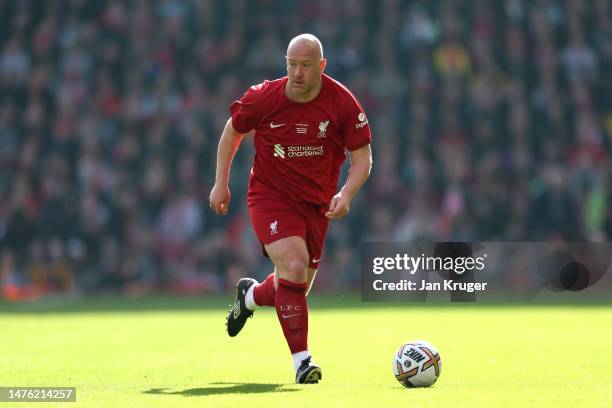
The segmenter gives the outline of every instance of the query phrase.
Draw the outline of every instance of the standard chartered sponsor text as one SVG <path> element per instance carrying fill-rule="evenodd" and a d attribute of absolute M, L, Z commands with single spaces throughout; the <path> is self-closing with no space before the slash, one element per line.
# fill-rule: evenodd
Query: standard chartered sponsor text
<path fill-rule="evenodd" d="M 324 152 L 324 147 L 321 145 L 301 145 L 299 146 L 287 146 L 287 157 L 303 157 L 318 156 L 322 156 Z"/>

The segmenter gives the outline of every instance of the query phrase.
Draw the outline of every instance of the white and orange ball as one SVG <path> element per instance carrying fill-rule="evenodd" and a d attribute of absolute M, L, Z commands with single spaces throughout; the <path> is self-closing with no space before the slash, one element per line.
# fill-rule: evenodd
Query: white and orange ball
<path fill-rule="evenodd" d="M 433 345 L 426 341 L 422 340 L 411 341 L 401 346 L 394 356 L 393 361 L 393 371 L 396 378 L 401 384 L 408 388 L 419 387 L 428 387 L 433 385 L 437 380 L 440 374 L 442 364 L 439 352 Z"/>

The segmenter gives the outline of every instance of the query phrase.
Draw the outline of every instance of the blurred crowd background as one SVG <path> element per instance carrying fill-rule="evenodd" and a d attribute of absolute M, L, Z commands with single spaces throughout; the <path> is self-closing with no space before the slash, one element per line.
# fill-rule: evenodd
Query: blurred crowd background
<path fill-rule="evenodd" d="M 263 257 L 246 212 L 245 189 L 253 154 L 252 135 L 245 140 L 232 166 L 230 214 L 216 217 L 208 207 L 208 195 L 214 181 L 216 146 L 231 103 L 253 84 L 285 75 L 285 47 L 292 36 L 309 31 L 322 39 L 329 74 L 346 84 L 365 107 L 373 131 L 374 171 L 364 190 L 353 202 L 350 217 L 331 226 L 316 286 L 332 289 L 358 284 L 361 240 L 604 241 L 612 239 L 610 140 L 612 133 L 612 6 L 610 0 L 399 1 L 183 0 L 88 1 L 84 0 L 0 0 L 0 269 L 4 298 L 36 297 L 46 293 L 84 293 L 115 290 L 135 295 L 161 289 L 184 294 L 228 290 L 241 275 L 263 277 L 271 271 L 271 263 Z"/>

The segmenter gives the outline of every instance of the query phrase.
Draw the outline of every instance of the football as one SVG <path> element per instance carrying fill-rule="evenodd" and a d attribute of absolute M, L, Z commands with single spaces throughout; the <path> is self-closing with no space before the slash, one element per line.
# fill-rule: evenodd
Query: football
<path fill-rule="evenodd" d="M 433 385 L 437 380 L 441 371 L 441 358 L 439 353 L 433 345 L 423 340 L 415 340 L 407 343 L 401 346 L 394 356 L 393 361 L 393 371 L 396 378 L 402 385 L 408 388 L 419 387 L 428 387 Z"/>

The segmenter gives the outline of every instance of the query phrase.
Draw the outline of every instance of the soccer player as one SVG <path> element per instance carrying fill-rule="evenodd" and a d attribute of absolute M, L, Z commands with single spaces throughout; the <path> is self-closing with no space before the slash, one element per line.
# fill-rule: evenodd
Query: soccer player
<path fill-rule="evenodd" d="M 239 101 L 235 101 L 230 108 L 231 114 L 222 133 L 218 146 L 215 184 L 210 194 L 210 206 L 218 214 L 227 215 L 230 199 L 228 184 L 231 163 L 245 133 L 254 129 L 255 158 L 248 185 L 248 210 L 255 232 L 262 245 L 264 254 L 274 263 L 274 271 L 261 283 L 249 278 L 239 279 L 236 300 L 226 320 L 228 335 L 236 337 L 258 306 L 274 307 L 293 358 L 297 383 L 317 383 L 322 377 L 321 368 L 314 363 L 308 350 L 308 312 L 306 299 L 319 265 L 329 221 L 346 217 L 353 198 L 368 178 L 372 165 L 370 127 L 361 105 L 345 86 L 323 73 L 326 65 L 321 42 L 312 34 L 303 34 L 291 39 L 286 52 L 287 76 L 250 87 Z M 345 184 L 337 191 L 340 168 L 345 159 L 345 150 L 350 152 L 350 170 Z"/>

